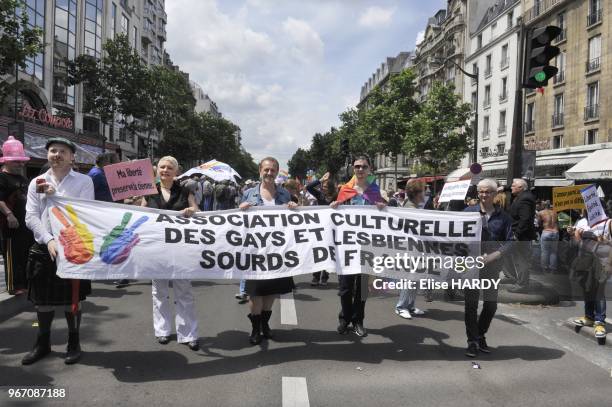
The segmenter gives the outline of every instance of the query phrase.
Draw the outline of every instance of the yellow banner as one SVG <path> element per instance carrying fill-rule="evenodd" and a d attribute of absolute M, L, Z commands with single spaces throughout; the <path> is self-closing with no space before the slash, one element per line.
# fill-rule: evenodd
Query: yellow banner
<path fill-rule="evenodd" d="M 588 185 L 574 185 L 576 186 L 560 187 L 554 187 L 552 192 L 553 198 L 553 209 L 558 212 L 570 209 L 585 209 L 585 205 L 580 190 L 590 186 Z"/>

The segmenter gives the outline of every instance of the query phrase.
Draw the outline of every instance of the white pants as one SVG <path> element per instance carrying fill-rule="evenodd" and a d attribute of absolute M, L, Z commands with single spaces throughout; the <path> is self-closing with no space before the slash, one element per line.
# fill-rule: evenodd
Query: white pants
<path fill-rule="evenodd" d="M 194 299 L 191 288 L 191 281 L 187 280 L 172 280 L 174 290 L 175 308 L 176 314 L 175 321 L 178 343 L 184 343 L 197 340 L 198 336 L 197 332 L 198 324 L 197 318 L 195 312 L 195 306 Z M 169 336 L 172 331 L 172 313 L 170 302 L 169 284 L 170 280 L 152 280 L 153 325 L 154 325 L 155 336 Z"/>

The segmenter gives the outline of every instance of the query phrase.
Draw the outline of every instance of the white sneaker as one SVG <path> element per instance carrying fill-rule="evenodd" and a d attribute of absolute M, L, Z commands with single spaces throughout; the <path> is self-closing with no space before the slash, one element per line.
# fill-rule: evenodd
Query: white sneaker
<path fill-rule="evenodd" d="M 411 312 L 405 309 L 395 309 L 395 313 L 399 316 L 405 319 L 412 319 Z"/>
<path fill-rule="evenodd" d="M 425 311 L 415 307 L 414 309 L 410 310 L 410 313 L 413 315 L 424 315 L 426 313 Z"/>

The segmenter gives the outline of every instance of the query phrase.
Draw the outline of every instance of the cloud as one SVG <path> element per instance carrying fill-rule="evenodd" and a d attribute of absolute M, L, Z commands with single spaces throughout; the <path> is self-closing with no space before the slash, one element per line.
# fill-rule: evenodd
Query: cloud
<path fill-rule="evenodd" d="M 317 60 L 323 57 L 324 49 L 324 44 L 319 35 L 307 22 L 290 17 L 283 22 L 282 27 L 284 32 L 288 37 L 292 45 L 291 48 L 291 54 L 296 58 L 305 62 Z"/>
<path fill-rule="evenodd" d="M 424 39 L 425 33 L 425 31 L 420 31 L 417 33 L 415 45 L 419 45 Z"/>
<path fill-rule="evenodd" d="M 358 21 L 360 25 L 369 28 L 373 28 L 381 26 L 389 23 L 392 19 L 395 9 L 393 8 L 385 8 L 373 6 L 366 9 L 360 16 Z"/>

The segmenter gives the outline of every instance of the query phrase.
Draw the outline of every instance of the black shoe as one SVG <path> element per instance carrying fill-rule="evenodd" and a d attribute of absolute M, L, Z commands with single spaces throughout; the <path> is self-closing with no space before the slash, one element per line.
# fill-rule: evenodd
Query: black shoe
<path fill-rule="evenodd" d="M 478 347 L 477 343 L 473 342 L 469 344 L 467 349 L 465 353 L 465 355 L 469 357 L 474 358 L 478 355 Z"/>
<path fill-rule="evenodd" d="M 480 351 L 489 354 L 487 353 L 491 353 L 491 349 L 489 348 L 485 338 L 483 337 L 481 337 L 478 342 L 478 347 Z"/>
<path fill-rule="evenodd" d="M 118 281 L 115 281 L 116 288 L 123 288 L 129 285 L 129 280 L 127 279 L 122 279 Z"/>
<path fill-rule="evenodd" d="M 168 344 L 170 342 L 170 338 L 167 336 L 158 336 L 157 339 L 158 343 L 164 345 Z"/>
<path fill-rule="evenodd" d="M 344 335 L 348 333 L 349 332 L 349 328 L 348 327 L 349 323 L 348 322 L 344 320 L 340 320 L 337 328 L 337 332 L 340 334 Z"/>
<path fill-rule="evenodd" d="M 34 363 L 43 358 L 51 352 L 50 343 L 50 334 L 39 334 L 35 345 L 33 349 L 23 357 L 22 362 L 21 360 L 22 365 L 29 365 Z"/>
<path fill-rule="evenodd" d="M 527 293 L 529 292 L 529 288 L 524 286 L 515 285 L 507 289 L 508 292 L 515 293 Z"/>
<path fill-rule="evenodd" d="M 261 330 L 261 325 L 262 315 L 256 315 L 248 314 L 248 318 L 249 318 L 252 324 L 252 330 L 251 334 L 249 338 L 249 342 L 253 345 L 257 345 L 257 344 L 261 343 L 262 339 Z"/>
<path fill-rule="evenodd" d="M 319 280 L 314 278 L 313 278 L 310 284 L 312 286 L 318 286 L 319 284 Z"/>
<path fill-rule="evenodd" d="M 73 332 L 69 334 L 66 356 L 64 362 L 65 364 L 69 365 L 77 363 L 81 357 L 81 350 L 79 338 L 79 332 Z"/>
<path fill-rule="evenodd" d="M 197 340 L 193 340 L 195 341 L 192 341 L 184 343 L 187 346 L 193 351 L 197 351 L 201 348 L 199 347 L 199 343 Z"/>
<path fill-rule="evenodd" d="M 261 328 L 263 336 L 267 339 L 272 339 L 273 335 L 271 329 L 269 325 L 269 321 L 271 317 L 272 312 L 271 310 L 269 311 L 262 311 L 262 315 Z"/>
<path fill-rule="evenodd" d="M 362 323 L 353 323 L 353 331 L 357 336 L 362 337 L 368 336 L 367 335 L 367 331 L 365 327 L 364 327 Z"/>

